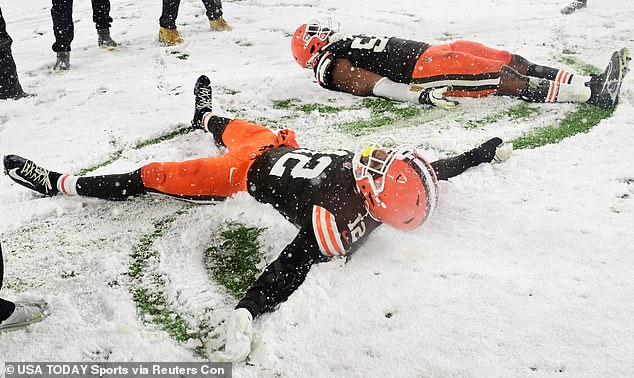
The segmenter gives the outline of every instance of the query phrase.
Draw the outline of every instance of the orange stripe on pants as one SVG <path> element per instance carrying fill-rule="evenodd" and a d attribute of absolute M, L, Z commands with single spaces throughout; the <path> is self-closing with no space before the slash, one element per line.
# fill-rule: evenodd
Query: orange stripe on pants
<path fill-rule="evenodd" d="M 502 67 L 509 64 L 512 58 L 512 54 L 507 51 L 494 49 L 479 43 L 470 41 L 457 41 L 452 43 L 436 45 L 429 47 L 419 58 L 415 66 L 412 76 L 412 79 L 446 75 L 461 75 L 495 73 L 500 71 Z M 496 90 L 486 90 L 482 91 L 451 91 L 446 94 L 450 96 L 477 97 L 488 95 L 496 92 Z"/>
<path fill-rule="evenodd" d="M 286 130 L 279 131 L 277 136 L 267 127 L 238 119 L 234 119 L 228 124 L 223 133 L 222 139 L 229 151 L 223 155 L 180 162 L 151 163 L 143 167 L 141 171 L 143 183 L 146 188 L 173 195 L 198 196 L 216 196 L 229 197 L 238 192 L 246 190 L 247 172 L 254 159 L 261 154 L 268 148 L 284 145 L 297 146 L 293 132 Z"/>

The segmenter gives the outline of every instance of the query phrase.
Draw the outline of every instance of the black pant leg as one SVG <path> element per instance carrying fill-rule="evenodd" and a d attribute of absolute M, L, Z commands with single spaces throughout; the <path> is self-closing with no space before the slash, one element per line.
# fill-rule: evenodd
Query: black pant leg
<path fill-rule="evenodd" d="M 1 298 L 0 299 L 0 322 L 8 318 L 13 312 L 15 308 L 15 304 L 13 302 L 7 301 Z M 2 248 L 0 243 L 0 289 L 2 288 L 3 274 L 3 263 Z"/>
<path fill-rule="evenodd" d="M 171 29 L 176 29 L 176 19 L 177 19 L 180 2 L 180 0 L 163 0 L 162 7 L 162 13 L 159 22 L 160 26 L 164 28 Z"/>
<path fill-rule="evenodd" d="M 109 29 L 113 20 L 109 15 L 111 7 L 109 0 L 92 0 L 93 20 L 96 25 L 97 30 L 105 29 Z"/>
<path fill-rule="evenodd" d="M 206 9 L 206 14 L 209 20 L 217 19 L 218 18 L 222 17 L 223 14 L 222 9 L 222 5 L 221 0 L 202 0 L 203 3 Z"/>
<path fill-rule="evenodd" d="M 22 94 L 23 91 L 18 79 L 16 66 L 11 51 L 12 40 L 6 30 L 6 25 L 0 8 L 0 99 L 13 98 Z"/>
<path fill-rule="evenodd" d="M 214 115 L 210 117 L 207 123 L 207 129 L 213 136 L 216 144 L 221 147 L 226 147 L 222 139 L 222 136 L 227 126 L 232 120 L 228 118 L 217 116 Z"/>
<path fill-rule="evenodd" d="M 52 16 L 55 39 L 56 40 L 52 47 L 53 51 L 58 52 L 67 52 L 71 51 L 71 43 L 74 37 L 74 26 L 72 16 L 72 7 L 73 3 L 72 0 L 52 0 L 51 16 Z"/>
<path fill-rule="evenodd" d="M 129 173 L 80 177 L 77 181 L 76 191 L 78 195 L 92 197 L 110 200 L 125 200 L 130 197 L 141 195 L 147 193 L 143 183 L 141 169 Z"/>
<path fill-rule="evenodd" d="M 1 241 L 0 244 L 0 289 L 2 288 L 3 280 L 3 272 L 4 274 L 2 250 Z"/>
<path fill-rule="evenodd" d="M 10 48 L 12 43 L 12 40 L 6 30 L 6 24 L 2 14 L 1 7 L 0 10 L 0 48 L 7 47 L 5 48 Z"/>

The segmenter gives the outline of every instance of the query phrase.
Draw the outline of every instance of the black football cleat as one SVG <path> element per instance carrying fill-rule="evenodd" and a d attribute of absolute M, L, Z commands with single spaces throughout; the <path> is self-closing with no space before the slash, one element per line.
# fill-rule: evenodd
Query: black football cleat
<path fill-rule="evenodd" d="M 212 112 L 212 90 L 210 84 L 210 80 L 206 75 L 201 75 L 198 79 L 194 86 L 195 106 L 194 116 L 191 124 L 194 129 L 203 129 L 202 119 L 205 113 Z"/>
<path fill-rule="evenodd" d="M 603 73 L 592 77 L 590 81 L 585 85 L 591 88 L 591 96 L 587 103 L 607 109 L 614 108 L 618 102 L 618 97 L 623 79 L 629 71 L 628 66 L 630 60 L 628 48 L 624 48 L 619 51 L 614 52 L 608 65 Z"/>
<path fill-rule="evenodd" d="M 6 155 L 3 160 L 5 173 L 14 181 L 21 185 L 45 195 L 50 196 L 58 194 L 57 181 L 61 174 L 49 171 L 41 167 L 37 166 L 34 162 L 16 155 Z"/>

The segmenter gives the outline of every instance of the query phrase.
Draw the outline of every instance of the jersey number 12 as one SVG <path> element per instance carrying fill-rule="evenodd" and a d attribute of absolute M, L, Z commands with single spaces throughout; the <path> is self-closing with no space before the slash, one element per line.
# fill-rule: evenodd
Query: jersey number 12
<path fill-rule="evenodd" d="M 281 156 L 271 169 L 270 174 L 274 176 L 282 177 L 284 173 L 287 169 L 291 169 L 290 173 L 291 177 L 296 178 L 313 179 L 318 177 L 332 163 L 332 159 L 327 156 L 322 156 L 316 159 L 312 156 L 308 156 L 297 153 L 299 150 Z M 293 164 L 286 164 L 289 160 L 295 163 Z M 307 166 L 314 166 L 311 168 L 307 168 Z"/>

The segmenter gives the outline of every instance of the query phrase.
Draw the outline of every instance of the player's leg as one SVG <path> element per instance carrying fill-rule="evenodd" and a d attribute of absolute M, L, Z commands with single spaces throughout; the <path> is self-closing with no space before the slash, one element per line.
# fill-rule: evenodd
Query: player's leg
<path fill-rule="evenodd" d="M 504 67 L 501 71 L 499 94 L 514 96 L 533 102 L 568 102 L 587 103 L 605 108 L 613 108 L 617 103 L 622 80 L 629 70 L 628 65 L 630 58 L 628 49 L 622 49 L 613 53 L 610 62 L 603 73 L 593 77 L 584 85 L 577 85 L 567 84 L 554 80 L 543 79 L 525 76 L 508 66 Z"/>
<path fill-rule="evenodd" d="M 233 195 L 238 192 L 246 190 L 246 178 L 248 169 L 252 162 L 248 159 L 238 158 L 230 154 L 225 154 L 218 156 L 181 162 L 153 163 L 144 166 L 141 171 L 144 186 L 148 192 L 161 194 L 194 201 L 211 201 L 220 200 Z"/>
<path fill-rule="evenodd" d="M 534 78 L 523 75 L 510 67 L 506 66 L 500 70 L 500 82 L 498 94 L 521 98 L 530 102 L 546 103 L 563 102 L 571 102 L 584 103 L 589 101 L 592 95 L 592 91 L 590 87 L 562 83 L 553 80 Z"/>
<path fill-rule="evenodd" d="M 128 173 L 107 175 L 89 176 L 78 176 L 51 171 L 36 164 L 32 161 L 16 155 L 6 155 L 3 160 L 5 173 L 14 181 L 21 185 L 45 195 L 50 196 L 59 194 L 78 195 L 113 200 L 124 200 L 129 197 L 147 193 L 143 183 L 140 169 Z"/>
<path fill-rule="evenodd" d="M 500 69 L 510 61 L 510 54 L 498 50 L 486 49 L 483 45 L 466 41 L 460 41 L 449 44 L 431 46 L 419 58 L 413 71 L 411 85 L 425 89 L 434 87 L 451 86 L 453 91 L 448 92 L 447 96 L 478 97 L 497 93 L 500 82 Z M 475 55 L 470 52 L 479 51 L 479 55 Z"/>
<path fill-rule="evenodd" d="M 268 127 L 239 119 L 231 119 L 214 115 L 212 111 L 212 100 L 213 96 L 209 78 L 203 74 L 198 79 L 194 87 L 195 107 L 194 115 L 191 126 L 196 129 L 201 129 L 212 134 L 217 145 L 227 148 L 229 153 L 240 158 L 252 159 L 260 154 L 267 148 L 281 145 L 298 146 L 294 138 L 294 132 L 287 130 L 280 130 L 276 136 Z"/>
<path fill-rule="evenodd" d="M 566 70 L 547 66 L 539 65 L 531 62 L 519 55 L 514 54 L 508 66 L 520 73 L 527 76 L 546 79 L 566 84 L 579 85 L 583 85 L 590 81 L 591 77 L 572 73 Z"/>
<path fill-rule="evenodd" d="M 565 70 L 536 64 L 531 62 L 519 55 L 513 54 L 507 51 L 492 48 L 477 42 L 467 41 L 457 41 L 448 45 L 452 50 L 470 54 L 487 59 L 502 61 L 507 65 L 523 75 L 534 77 L 543 78 L 567 84 L 584 84 L 591 79 L 590 77 L 574 74 Z"/>
<path fill-rule="evenodd" d="M 462 173 L 469 168 L 474 167 L 483 163 L 488 163 L 497 160 L 506 160 L 510 154 L 510 150 L 506 149 L 503 154 L 501 148 L 498 154 L 498 149 L 502 144 L 502 140 L 496 137 L 471 150 L 456 156 L 450 158 L 438 160 L 431 163 L 439 180 L 446 180 Z"/>
<path fill-rule="evenodd" d="M 237 159 L 231 155 L 226 154 L 217 157 L 198 159 L 184 162 L 152 163 L 129 173 L 93 176 L 78 176 L 50 171 L 27 159 L 14 155 L 9 155 L 4 158 L 5 171 L 16 183 L 48 196 L 60 194 L 85 196 L 111 200 L 124 200 L 130 197 L 151 193 L 160 193 L 175 197 L 200 201 L 217 200 L 245 189 L 246 173 L 251 162 L 247 159 Z"/>

